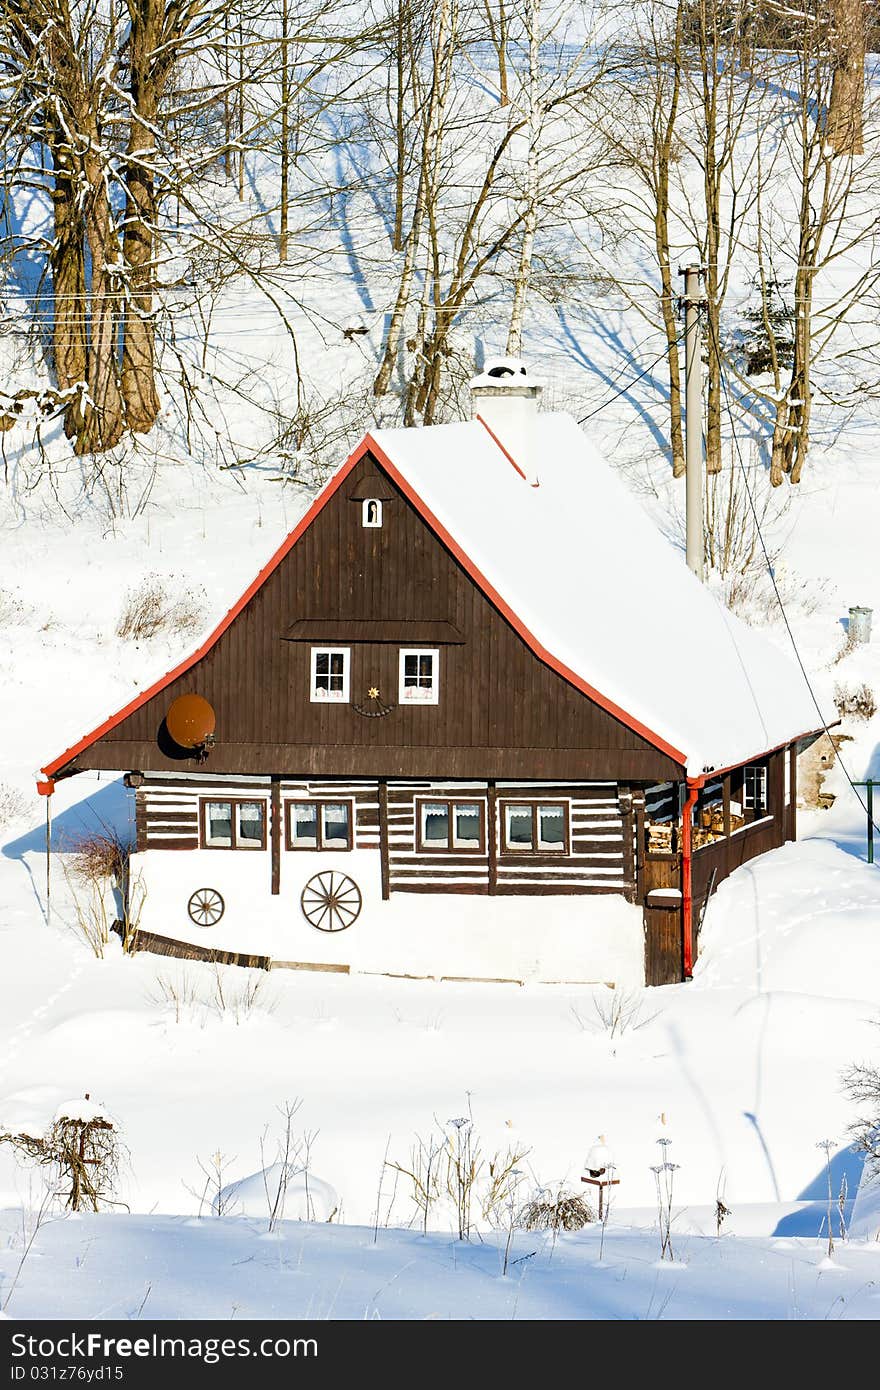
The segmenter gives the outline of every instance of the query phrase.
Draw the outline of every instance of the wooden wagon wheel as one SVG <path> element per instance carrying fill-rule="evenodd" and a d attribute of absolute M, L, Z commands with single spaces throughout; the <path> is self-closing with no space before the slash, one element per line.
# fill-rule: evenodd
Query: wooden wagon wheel
<path fill-rule="evenodd" d="M 222 896 L 218 891 L 211 888 L 200 888 L 193 893 L 189 899 L 187 908 L 190 918 L 199 927 L 210 927 L 216 925 L 222 917 L 225 910 L 225 904 Z"/>
<path fill-rule="evenodd" d="M 360 913 L 362 902 L 360 890 L 354 880 L 338 870 L 321 871 L 308 880 L 301 895 L 301 906 L 304 915 L 311 925 L 322 931 L 332 932 L 344 930 L 352 925 Z"/>

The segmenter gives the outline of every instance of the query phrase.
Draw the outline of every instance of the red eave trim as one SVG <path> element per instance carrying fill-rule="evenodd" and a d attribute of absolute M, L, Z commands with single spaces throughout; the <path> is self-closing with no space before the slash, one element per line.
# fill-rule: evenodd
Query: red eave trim
<path fill-rule="evenodd" d="M 809 729 L 801 733 L 794 735 L 769 749 L 762 749 L 733 764 L 705 773 L 700 774 L 698 778 L 688 780 L 695 780 L 701 787 L 707 781 L 719 777 L 724 776 L 735 769 L 789 747 L 803 738 L 827 732 L 826 725 L 815 729 Z M 827 728 L 835 727 L 841 720 L 837 720 Z"/>
<path fill-rule="evenodd" d="M 203 644 L 192 654 L 91 732 L 40 770 L 50 779 L 99 738 L 110 732 L 121 722 L 174 680 L 185 673 L 208 653 L 263 584 L 286 556 L 304 532 L 343 483 L 359 460 L 370 450 L 368 443 L 369 436 L 365 436 L 346 462 L 318 494 L 311 506 L 238 601 L 228 612 Z"/>
<path fill-rule="evenodd" d="M 40 770 L 49 778 L 56 775 L 93 743 L 108 733 L 173 681 L 184 674 L 208 653 L 338 490 L 357 463 L 368 452 L 377 458 L 395 483 L 482 591 L 539 659 L 587 697 L 678 764 L 686 766 L 686 755 L 601 693 L 550 653 L 530 631 L 425 504 L 368 432 L 333 478 L 325 485 L 308 510 L 244 593 L 202 645 L 191 655 L 96 728 Z M 511 458 L 513 466 L 522 472 Z"/>

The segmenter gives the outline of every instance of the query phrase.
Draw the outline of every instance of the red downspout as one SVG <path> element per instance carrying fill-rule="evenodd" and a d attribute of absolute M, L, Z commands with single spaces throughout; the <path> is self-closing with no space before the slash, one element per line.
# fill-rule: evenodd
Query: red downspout
<path fill-rule="evenodd" d="M 701 778 L 695 779 L 687 778 L 688 794 L 684 804 L 682 816 L 682 879 L 683 901 L 683 973 L 686 981 L 692 978 L 694 959 L 693 923 L 692 839 L 692 811 L 697 801 L 699 789 L 705 779 Z"/>

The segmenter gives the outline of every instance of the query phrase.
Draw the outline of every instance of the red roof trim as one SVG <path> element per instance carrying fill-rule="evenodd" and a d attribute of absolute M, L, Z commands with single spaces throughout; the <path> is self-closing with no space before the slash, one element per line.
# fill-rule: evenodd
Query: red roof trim
<path fill-rule="evenodd" d="M 392 479 L 473 580 L 540 660 L 595 703 L 677 763 L 686 765 L 686 755 L 603 695 L 550 653 L 529 630 L 416 493 L 368 432 L 340 469 L 318 494 L 311 506 L 235 605 L 229 611 L 202 645 L 191 655 L 96 728 L 40 770 L 49 778 L 56 775 L 96 740 L 108 733 L 174 680 L 184 674 L 208 653 L 338 490 L 354 467 L 366 453 L 371 453 L 379 460 Z"/>
<path fill-rule="evenodd" d="M 346 462 L 318 494 L 311 506 L 238 601 L 228 612 L 203 644 L 191 655 L 83 738 L 40 770 L 50 778 L 56 774 L 79 754 L 133 713 L 175 679 L 182 675 L 208 653 L 246 605 L 285 557 L 325 505 L 341 486 L 356 464 L 369 449 L 366 435 Z"/>
<path fill-rule="evenodd" d="M 700 784 L 726 775 L 734 770 L 787 748 L 796 743 L 803 738 L 828 732 L 829 728 L 836 727 L 842 721 L 836 720 L 830 725 L 809 729 L 791 737 L 769 749 L 762 750 L 738 762 L 710 772 L 701 774 Z"/>

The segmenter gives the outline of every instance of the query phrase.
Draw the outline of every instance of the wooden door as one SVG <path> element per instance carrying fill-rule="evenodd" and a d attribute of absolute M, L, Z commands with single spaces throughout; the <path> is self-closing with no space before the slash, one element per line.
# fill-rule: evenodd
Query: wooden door
<path fill-rule="evenodd" d="M 641 876 L 644 894 L 643 907 L 645 938 L 645 978 L 647 986 L 682 982 L 683 976 L 683 941 L 680 856 L 675 854 L 644 855 Z"/>
<path fill-rule="evenodd" d="M 646 984 L 653 986 L 681 982 L 683 977 L 682 923 L 681 903 L 677 903 L 656 907 L 644 906 L 645 937 L 645 970 Z"/>

